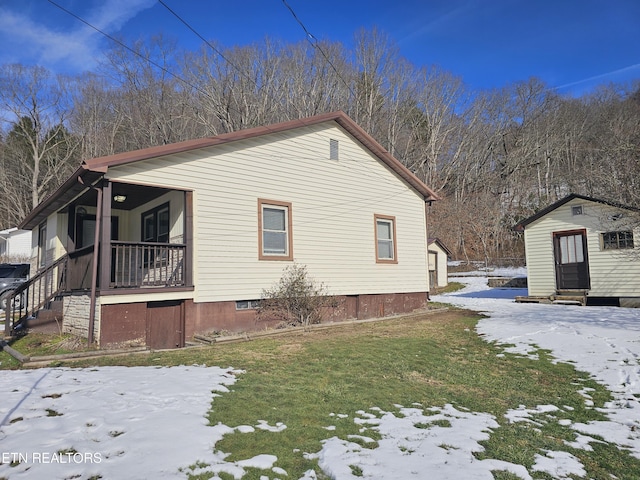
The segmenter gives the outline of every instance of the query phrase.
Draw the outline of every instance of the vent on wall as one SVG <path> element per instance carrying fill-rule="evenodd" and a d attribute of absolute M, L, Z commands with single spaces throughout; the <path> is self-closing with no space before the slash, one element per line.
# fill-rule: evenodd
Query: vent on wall
<path fill-rule="evenodd" d="M 330 139 L 330 157 L 329 155 L 330 160 L 339 160 L 339 141 L 335 139 Z"/>

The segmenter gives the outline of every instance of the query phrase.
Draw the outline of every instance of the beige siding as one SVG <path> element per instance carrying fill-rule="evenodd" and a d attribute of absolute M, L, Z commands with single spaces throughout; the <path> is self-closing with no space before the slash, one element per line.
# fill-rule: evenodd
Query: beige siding
<path fill-rule="evenodd" d="M 525 230 L 525 239 L 529 295 L 536 296 L 555 294 L 555 265 L 553 253 L 553 233 L 570 230 L 587 229 L 587 250 L 591 283 L 590 296 L 640 296 L 640 258 L 636 249 L 635 253 L 625 250 L 603 250 L 601 243 L 601 233 L 607 231 L 626 230 L 624 220 L 614 221 L 610 218 L 617 210 L 601 204 L 580 199 L 574 199 L 527 226 Z M 582 205 L 583 215 L 573 216 L 571 207 Z M 634 233 L 637 248 L 639 232 Z"/>
<path fill-rule="evenodd" d="M 437 271 L 437 287 L 446 287 L 448 284 L 448 272 L 447 253 L 435 242 L 429 245 L 429 253 L 430 257 L 429 262 L 429 269 Z"/>
<path fill-rule="evenodd" d="M 219 147 L 133 163 L 109 169 L 108 176 L 113 179 L 184 189 L 194 191 L 194 217 L 196 302 L 260 298 L 262 289 L 271 286 L 291 262 L 258 260 L 258 198 L 292 203 L 293 253 L 295 262 L 306 265 L 314 279 L 325 283 L 333 294 L 353 294 L 427 291 L 427 256 L 424 202 L 418 194 L 336 125 L 322 124 L 270 136 L 241 141 Z M 398 264 L 376 264 L 374 214 L 396 216 Z M 339 139 L 339 160 L 329 160 L 329 139 Z"/>
<path fill-rule="evenodd" d="M 169 239 L 182 238 L 184 224 L 183 215 L 184 193 L 177 191 L 172 191 L 144 205 L 129 212 L 124 212 L 123 219 L 125 219 L 126 237 L 121 231 L 121 238 L 129 238 L 138 241 L 141 239 L 141 222 L 142 214 L 165 203 L 169 203 L 170 227 Z"/>

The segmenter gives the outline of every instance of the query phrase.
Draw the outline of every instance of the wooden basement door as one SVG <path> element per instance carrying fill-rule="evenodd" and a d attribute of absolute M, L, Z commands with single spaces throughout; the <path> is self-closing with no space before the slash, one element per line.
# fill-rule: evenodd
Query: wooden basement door
<path fill-rule="evenodd" d="M 146 327 L 146 343 L 148 347 L 158 349 L 179 348 L 184 347 L 185 342 L 184 337 L 184 302 L 179 300 L 175 301 L 147 302 Z"/>

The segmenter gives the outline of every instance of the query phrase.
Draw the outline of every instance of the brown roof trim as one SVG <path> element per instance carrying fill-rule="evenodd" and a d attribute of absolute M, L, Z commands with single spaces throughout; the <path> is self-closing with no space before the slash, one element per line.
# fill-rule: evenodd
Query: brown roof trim
<path fill-rule="evenodd" d="M 572 193 L 541 210 L 535 214 L 527 218 L 522 220 L 511 229 L 518 232 L 523 232 L 526 226 L 551 212 L 556 209 L 575 199 L 580 199 L 611 206 L 622 209 L 634 211 L 640 211 L 638 208 L 604 200 Z"/>
<path fill-rule="evenodd" d="M 194 140 L 159 146 L 91 159 L 84 162 L 85 169 L 93 171 L 149 159 L 228 143 L 291 130 L 302 127 L 315 125 L 329 121 L 335 121 L 357 140 L 424 197 L 425 201 L 440 200 L 435 193 L 343 112 L 339 111 L 302 119 L 298 119 L 266 126 L 257 127 Z"/>
<path fill-rule="evenodd" d="M 47 197 L 30 212 L 24 220 L 20 223 L 19 228 L 31 230 L 36 227 L 45 220 L 50 214 L 69 203 L 72 199 L 81 193 L 97 180 L 105 174 L 107 168 L 97 169 L 89 171 L 83 164 L 56 190 Z M 84 183 L 79 183 L 81 178 Z"/>
<path fill-rule="evenodd" d="M 214 136 L 171 144 L 158 146 L 101 157 L 86 160 L 61 186 L 29 213 L 19 226 L 20 228 L 33 229 L 49 215 L 63 206 L 86 188 L 78 182 L 78 178 L 86 179 L 85 183 L 91 184 L 107 172 L 108 168 L 143 160 L 200 149 L 281 132 L 332 121 L 337 123 L 416 191 L 422 195 L 425 201 L 433 201 L 441 199 L 434 192 L 343 112 L 339 111 L 302 119 L 298 119 L 266 126 L 262 126 Z"/>

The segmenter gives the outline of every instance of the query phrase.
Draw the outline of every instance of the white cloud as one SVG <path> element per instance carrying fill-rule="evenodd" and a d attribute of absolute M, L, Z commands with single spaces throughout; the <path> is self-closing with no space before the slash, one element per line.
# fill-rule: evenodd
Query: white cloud
<path fill-rule="evenodd" d="M 4 46 L 0 55 L 0 63 L 40 64 L 56 71 L 72 71 L 89 69 L 94 66 L 105 44 L 106 38 L 96 30 L 69 15 L 68 28 L 36 20 L 30 16 L 5 7 L 0 7 L 0 41 Z M 155 0 L 110 0 L 100 4 L 95 10 L 74 13 L 95 27 L 109 34 L 117 33 L 127 22 L 141 12 L 155 4 Z"/>

